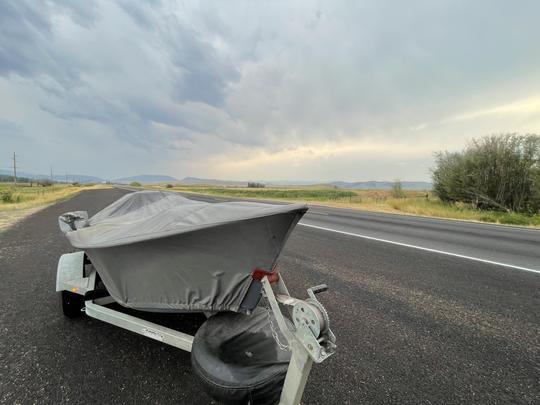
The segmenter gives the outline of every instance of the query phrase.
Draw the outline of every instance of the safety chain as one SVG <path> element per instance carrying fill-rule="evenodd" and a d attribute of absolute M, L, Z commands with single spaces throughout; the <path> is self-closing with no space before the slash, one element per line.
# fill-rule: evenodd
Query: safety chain
<path fill-rule="evenodd" d="M 283 344 L 280 340 L 279 335 L 273 321 L 274 316 L 273 315 L 271 311 L 271 308 L 268 299 L 266 299 L 266 303 L 265 307 L 266 309 L 272 335 L 279 349 L 285 351 L 289 351 L 289 346 L 285 344 Z"/>

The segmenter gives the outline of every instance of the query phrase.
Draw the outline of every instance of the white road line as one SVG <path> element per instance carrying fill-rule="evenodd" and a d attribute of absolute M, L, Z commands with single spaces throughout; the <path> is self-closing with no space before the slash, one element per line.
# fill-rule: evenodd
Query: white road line
<path fill-rule="evenodd" d="M 375 241 L 382 242 L 429 252 L 436 253 L 471 260 L 510 268 L 525 271 L 536 273 L 540 274 L 540 270 L 533 269 L 509 264 L 473 257 L 450 252 L 443 251 L 409 244 L 388 240 L 369 236 L 360 234 L 333 229 L 299 222 L 298 225 L 341 234 L 362 238 Z"/>
<path fill-rule="evenodd" d="M 331 214 L 327 213 L 318 211 L 316 211 L 310 209 L 309 213 L 311 214 L 320 215 L 328 216 Z"/>

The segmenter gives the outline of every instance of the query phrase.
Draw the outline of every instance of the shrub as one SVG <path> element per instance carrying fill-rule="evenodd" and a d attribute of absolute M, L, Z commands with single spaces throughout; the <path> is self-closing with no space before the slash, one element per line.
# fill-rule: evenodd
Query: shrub
<path fill-rule="evenodd" d="M 12 192 L 8 190 L 5 190 L 0 193 L 0 200 L 4 203 L 10 203 L 14 202 L 13 199 L 13 194 Z"/>
<path fill-rule="evenodd" d="M 405 196 L 405 194 L 403 190 L 401 181 L 399 180 L 395 180 L 392 184 L 392 188 L 391 193 L 393 198 L 404 198 Z"/>
<path fill-rule="evenodd" d="M 248 188 L 265 188 L 266 186 L 265 184 L 256 182 L 248 182 Z"/>
<path fill-rule="evenodd" d="M 141 183 L 137 182 L 138 181 L 134 181 L 129 184 L 129 185 L 133 187 L 141 187 Z"/>
<path fill-rule="evenodd" d="M 43 187 L 48 187 L 53 185 L 53 182 L 49 179 L 41 179 L 37 181 L 37 184 Z"/>
<path fill-rule="evenodd" d="M 492 215 L 487 214 L 485 215 L 481 215 L 478 219 L 483 222 L 488 222 L 493 223 L 497 222 L 497 218 Z"/>
<path fill-rule="evenodd" d="M 400 210 L 402 209 L 402 205 L 399 201 L 395 200 L 391 200 L 387 203 L 391 206 L 390 207 L 396 210 Z"/>
<path fill-rule="evenodd" d="M 504 215 L 502 215 L 499 219 L 499 223 L 503 224 L 520 225 L 529 225 L 531 221 L 530 222 L 530 218 L 522 214 L 512 213 Z"/>
<path fill-rule="evenodd" d="M 171 184 L 166 184 L 165 188 L 169 188 L 167 189 L 173 188 L 173 185 Z"/>
<path fill-rule="evenodd" d="M 475 204 L 477 208 L 510 212 L 535 213 L 540 210 L 540 136 L 531 134 L 527 135 L 506 134 L 487 136 L 473 141 L 461 152 L 439 152 L 435 154 L 436 166 L 433 172 L 433 190 L 441 200 L 447 202 L 462 202 Z"/>
<path fill-rule="evenodd" d="M 530 225 L 540 226 L 540 215 L 536 215 L 531 217 L 530 218 Z"/>

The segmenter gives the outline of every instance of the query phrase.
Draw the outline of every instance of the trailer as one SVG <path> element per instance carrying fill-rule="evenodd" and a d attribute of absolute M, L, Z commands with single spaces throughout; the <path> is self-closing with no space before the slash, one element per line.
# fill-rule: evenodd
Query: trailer
<path fill-rule="evenodd" d="M 137 317 L 109 307 L 115 301 L 104 287 L 96 270 L 83 250 L 62 255 L 59 259 L 56 282 L 56 291 L 60 294 L 63 313 L 70 318 L 86 315 L 160 342 L 192 353 L 192 365 L 204 388 L 214 398 L 224 403 L 259 405 L 257 404 L 299 405 L 313 363 L 321 363 L 334 353 L 336 348 L 336 339 L 330 328 L 330 322 L 327 312 L 315 295 L 327 289 L 326 284 L 307 289 L 308 298 L 302 300 L 290 296 L 284 281 L 279 273 L 258 271 L 255 275 L 262 285 L 262 299 L 258 306 L 249 315 L 230 312 L 205 313 L 209 317 L 194 336 Z M 261 347 L 261 341 L 247 342 L 245 347 L 230 347 L 230 351 L 238 351 L 245 355 L 247 372 L 252 377 L 247 379 L 245 370 L 239 370 L 242 377 L 226 382 L 227 377 L 215 373 L 217 363 L 230 374 L 231 368 L 219 356 L 208 359 L 209 342 L 204 338 L 213 334 L 220 326 L 229 324 L 237 333 L 249 335 L 254 323 L 251 316 L 256 316 L 268 333 L 264 336 L 265 342 Z M 275 367 L 269 367 L 271 376 L 265 379 L 248 360 L 260 354 L 267 357 L 268 353 L 255 353 L 257 348 L 267 352 L 269 347 L 278 348 L 269 356 L 274 360 L 279 360 Z M 207 332 L 198 337 L 202 329 Z"/>

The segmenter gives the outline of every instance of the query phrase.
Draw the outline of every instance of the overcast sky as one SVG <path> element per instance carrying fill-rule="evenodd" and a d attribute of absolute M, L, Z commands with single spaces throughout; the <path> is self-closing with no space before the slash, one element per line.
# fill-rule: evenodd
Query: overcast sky
<path fill-rule="evenodd" d="M 433 151 L 461 149 L 468 139 L 497 132 L 540 132 L 540 2 L 536 1 L 300 1 L 248 1 L 182 2 L 160 1 L 4 1 L 0 1 L 0 168 L 9 168 L 11 152 L 18 152 L 21 170 L 47 174 L 51 165 L 57 173 L 87 174 L 110 178 L 146 173 L 248 180 L 294 179 L 311 180 L 428 180 Z"/>

